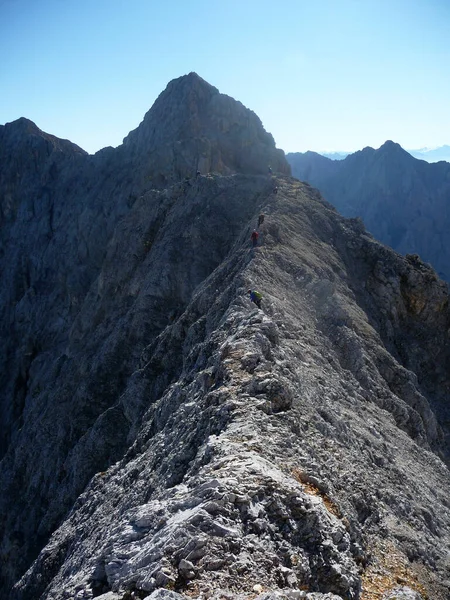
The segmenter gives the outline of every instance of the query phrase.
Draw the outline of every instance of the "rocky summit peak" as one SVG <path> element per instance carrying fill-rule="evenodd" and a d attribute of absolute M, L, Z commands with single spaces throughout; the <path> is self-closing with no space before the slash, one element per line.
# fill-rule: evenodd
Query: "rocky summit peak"
<path fill-rule="evenodd" d="M 416 159 L 399 144 L 388 139 L 379 149 L 374 151 L 373 155 L 374 161 L 381 159 L 386 162 L 392 164 L 392 168 L 396 168 L 398 170 L 408 169 L 412 168 Z"/>
<path fill-rule="evenodd" d="M 410 156 L 407 151 L 403 149 L 401 145 L 391 140 L 387 140 L 384 144 L 381 145 L 377 152 L 382 153 L 401 153 Z"/>
<path fill-rule="evenodd" d="M 175 109 L 181 105 L 185 106 L 192 110 L 196 105 L 199 110 L 203 103 L 209 100 L 212 96 L 220 94 L 219 90 L 200 77 L 197 73 L 193 72 L 179 77 L 170 81 L 165 88 L 160 94 L 149 112 L 155 112 L 160 110 L 164 113 L 166 118 L 170 117 L 175 118 L 177 111 Z"/>
<path fill-rule="evenodd" d="M 401 147 L 400 144 L 397 143 L 391 140 L 386 140 L 383 145 L 379 148 L 392 148 L 396 147 L 400 148 Z"/>
<path fill-rule="evenodd" d="M 269 164 L 274 172 L 289 174 L 290 168 L 282 151 L 276 148 L 273 138 L 264 128 L 258 116 L 234 99 L 221 93 L 195 73 L 191 73 L 170 82 L 147 113 L 142 123 L 124 139 L 124 149 L 140 160 L 148 163 L 148 177 L 158 184 L 193 176 L 198 170 L 202 173 L 213 172 L 224 174 L 240 173 L 255 174 L 266 174 Z"/>
<path fill-rule="evenodd" d="M 166 87 L 166 92 L 170 90 L 179 90 L 180 88 L 201 89 L 207 90 L 215 93 L 219 93 L 219 90 L 210 84 L 195 72 L 190 72 L 189 74 L 181 76 L 177 78 L 172 80 Z"/>
<path fill-rule="evenodd" d="M 2 147 L 0 151 L 4 151 L 7 156 L 10 151 L 5 149 L 9 146 L 12 153 L 20 146 L 24 144 L 33 146 L 37 152 L 39 148 L 43 149 L 46 145 L 46 153 L 53 150 L 67 154 L 79 153 L 83 154 L 87 154 L 83 149 L 68 140 L 59 138 L 43 131 L 32 121 L 24 117 L 20 118 L 11 122 L 7 123 L 3 126 L 0 126 L 0 137 L 2 140 Z"/>
<path fill-rule="evenodd" d="M 13 121 L 5 124 L 5 128 L 11 130 L 20 131 L 26 133 L 41 133 L 41 131 L 34 122 L 24 117 L 21 117 Z"/>

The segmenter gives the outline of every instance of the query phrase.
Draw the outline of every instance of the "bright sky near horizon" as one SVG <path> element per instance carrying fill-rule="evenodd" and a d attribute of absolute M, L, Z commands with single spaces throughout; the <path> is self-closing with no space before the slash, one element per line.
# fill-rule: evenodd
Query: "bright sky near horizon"
<path fill-rule="evenodd" d="M 135 129 L 169 80 L 194 71 L 225 94 L 230 95 L 258 114 L 267 130 L 273 134 L 278 147 L 288 151 L 356 150 L 368 146 L 378 147 L 389 138 L 409 149 L 450 144 L 450 0 L 287 0 L 190 0 L 0 0 L 0 125 L 25 115 L 46 132 L 70 140 L 92 153 L 106 146 L 118 146 L 131 129 Z"/>

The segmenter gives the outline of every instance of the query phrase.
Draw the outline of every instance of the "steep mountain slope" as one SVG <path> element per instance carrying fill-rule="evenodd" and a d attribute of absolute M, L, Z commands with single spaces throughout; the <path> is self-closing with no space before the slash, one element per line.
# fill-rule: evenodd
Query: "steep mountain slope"
<path fill-rule="evenodd" d="M 394 142 L 387 142 L 379 149 L 366 148 L 349 156 L 342 161 L 332 161 L 313 152 L 288 154 L 294 176 L 319 188 L 327 200 L 346 216 L 361 217 L 369 230 L 379 239 L 401 253 L 418 253 L 423 260 L 430 262 L 443 278 L 450 280 L 450 249 L 448 233 L 450 222 L 450 164 L 443 162 L 431 164 L 415 159 Z"/>
<path fill-rule="evenodd" d="M 261 176 L 280 154 L 261 131 L 251 136 L 256 151 L 248 174 L 233 174 L 243 149 L 221 125 L 209 132 L 222 172 L 184 179 L 172 160 L 144 158 L 151 111 L 142 124 L 143 129 L 117 150 L 107 149 L 91 158 L 73 145 L 44 134 L 25 121 L 1 129 L 2 186 L 2 385 L 3 453 L 0 472 L 1 582 L 3 595 L 14 600 L 84 599 L 121 600 L 132 598 L 272 598 L 264 591 L 280 591 L 288 598 L 381 600 L 383 594 L 403 585 L 406 597 L 446 599 L 449 592 L 450 508 L 449 501 L 449 315 L 448 290 L 431 269 L 413 257 L 403 258 L 374 240 L 357 221 L 343 218 L 310 187 L 286 175 Z M 168 103 L 180 98 L 153 139 L 163 139 L 191 112 L 205 123 L 203 97 L 211 90 L 192 74 L 168 86 Z M 265 214 L 257 249 L 250 248 L 250 234 L 261 211 Z M 264 292 L 262 311 L 248 301 L 248 287 Z M 244 123 L 240 104 L 229 120 Z M 199 98 L 196 103 L 185 113 L 185 98 Z"/>
<path fill-rule="evenodd" d="M 91 157 L 69 142 L 44 133 L 26 118 L 0 127 L 0 203 L 1 339 L 0 397 L 2 477 L 1 520 L 5 577 L 14 581 L 27 566 L 94 473 L 114 461 L 123 449 L 124 439 L 97 441 L 94 454 L 84 438 L 99 416 L 114 405 L 130 374 L 134 371 L 144 348 L 188 302 L 193 290 L 225 256 L 237 228 L 232 217 L 200 212 L 201 222 L 188 223 L 191 215 L 183 213 L 173 231 L 165 220 L 174 205 L 200 182 L 192 178 L 201 164 L 180 164 L 179 129 L 182 121 L 186 144 L 200 147 L 206 134 L 213 141 L 201 152 L 206 165 L 219 173 L 242 172 L 241 163 L 251 172 L 267 174 L 267 163 L 282 172 L 290 172 L 282 151 L 276 149 L 272 137 L 264 131 L 258 118 L 241 104 L 220 93 L 194 73 L 171 82 L 136 131 L 117 149 L 108 148 Z M 100 278 L 116 229 L 142 195 L 151 188 L 145 220 L 137 225 L 136 239 L 119 238 L 123 255 L 115 255 L 111 276 L 113 283 Z M 153 244 L 164 237 L 164 225 L 178 244 L 164 246 L 150 281 L 144 289 L 141 275 L 133 288 L 120 292 L 125 268 L 127 276 L 154 263 Z M 221 107 L 214 118 L 189 121 L 188 114 L 209 115 L 211 102 Z M 210 196 L 226 202 L 230 190 L 223 193 L 211 183 Z M 243 183 L 237 196 L 258 195 L 258 186 L 252 185 L 250 192 Z M 163 193 L 154 180 L 173 182 L 169 191 Z M 24 492 L 24 503 L 14 503 L 20 489 Z M 210 238 L 214 238 L 218 245 L 206 252 Z M 234 154 L 229 151 L 235 135 L 237 148 Z M 166 144 L 172 134 L 174 143 L 168 153 Z M 77 462 L 84 463 L 82 468 L 67 469 Z M 239 210 L 239 224 L 248 209 Z M 157 139 L 162 151 L 154 156 Z M 171 110 L 162 115 L 164 104 Z M 124 255 L 133 260 L 130 267 Z"/>
<path fill-rule="evenodd" d="M 272 182 L 256 178 L 208 177 L 174 204 L 165 219 L 173 226 L 154 244 L 139 273 L 133 271 L 133 257 L 120 246 L 135 237 L 154 200 L 151 192 L 139 201 L 114 236 L 100 280 L 116 286 L 117 256 L 125 261 L 119 297 L 108 291 L 88 309 L 95 315 L 105 302 L 120 306 L 139 281 L 142 297 L 154 281 L 153 261 L 171 245 L 183 220 L 188 229 L 178 249 L 180 257 L 199 255 L 188 250 L 209 200 L 211 214 L 235 215 L 240 222 L 226 256 L 196 290 L 191 301 L 142 354 L 139 367 L 115 396 L 115 404 L 103 413 L 81 441 L 94 457 L 101 446 L 122 443 L 121 459 L 107 471 L 96 474 L 26 576 L 17 584 L 14 598 L 90 597 L 113 590 L 109 598 L 122 598 L 126 590 L 148 590 L 166 586 L 191 594 L 227 591 L 234 597 L 248 597 L 256 584 L 265 589 L 302 589 L 339 594 L 341 598 L 358 598 L 361 584 L 369 590 L 379 575 L 385 588 L 395 587 L 397 578 L 434 598 L 444 598 L 448 590 L 449 508 L 449 472 L 429 448 L 448 456 L 448 446 L 437 420 L 449 423 L 439 403 L 448 399 L 448 290 L 426 266 L 412 264 L 375 242 L 356 223 L 346 221 L 321 202 L 311 189 L 291 179 L 277 180 L 278 194 L 274 195 Z M 260 248 L 250 250 L 247 236 L 261 208 L 266 212 Z M 253 285 L 264 292 L 264 310 L 253 309 L 244 294 Z M 143 327 L 142 321 L 126 330 L 121 347 L 121 361 L 132 355 L 128 334 Z M 68 479 L 87 466 L 73 455 L 65 463 Z M 208 253 L 223 245 L 210 238 Z M 137 305 L 129 310 L 129 321 L 139 313 Z M 199 218 L 185 219 L 194 206 Z M 419 361 L 422 371 L 417 378 L 413 369 Z M 387 549 L 393 564 L 383 563 Z M 118 364 L 111 364 L 108 373 L 111 378 Z M 250 201 L 238 196 L 245 188 Z"/>
<path fill-rule="evenodd" d="M 4 306 L 2 364 L 9 365 L 0 374 L 5 396 L 0 405 L 3 427 L 0 442 L 0 457 L 5 452 L 12 434 L 19 423 L 27 390 L 26 382 L 31 361 L 51 347 L 66 344 L 68 333 L 105 258 L 106 247 L 117 223 L 128 212 L 138 196 L 149 189 L 158 189 L 154 181 L 156 171 L 160 181 L 180 182 L 187 176 L 191 177 L 203 166 L 220 173 L 248 171 L 266 173 L 268 162 L 281 172 L 290 172 L 283 153 L 276 149 L 272 137 L 264 131 L 258 118 L 241 104 L 221 94 L 194 73 L 171 82 L 147 115 L 140 127 L 128 136 L 124 145 L 116 149 L 105 149 L 90 157 L 77 146 L 44 133 L 28 120 L 22 119 L 0 128 L 0 190 L 2 302 Z M 205 135 L 213 140 L 202 154 L 205 163 L 181 166 L 179 142 L 181 123 L 188 151 L 200 146 Z M 159 227 L 157 222 L 148 231 L 148 244 Z M 220 107 L 214 120 L 209 114 L 216 103 Z M 189 183 L 185 182 L 176 194 L 181 194 Z M 189 112 L 202 118 L 188 120 Z M 229 149 L 234 142 L 237 148 L 234 154 Z M 167 152 L 168 139 L 174 142 Z M 239 145 L 235 136 L 246 142 Z M 157 145 L 161 150 L 154 156 Z"/>
<path fill-rule="evenodd" d="M 282 150 L 276 150 L 273 137 L 263 129 L 261 122 L 257 115 L 232 98 L 220 93 L 216 88 L 208 84 L 194 72 L 170 83 L 154 104 L 137 130 L 132 131 L 124 140 L 123 150 L 131 154 L 135 161 L 145 166 L 152 183 L 160 184 L 194 174 L 198 170 L 204 172 L 266 174 L 270 164 L 274 172 L 291 174 Z"/>

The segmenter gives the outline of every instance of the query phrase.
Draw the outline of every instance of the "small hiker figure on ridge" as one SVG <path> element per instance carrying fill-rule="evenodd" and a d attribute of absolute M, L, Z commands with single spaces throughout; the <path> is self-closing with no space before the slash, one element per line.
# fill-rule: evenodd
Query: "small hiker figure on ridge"
<path fill-rule="evenodd" d="M 260 310 L 261 308 L 262 294 L 258 291 L 249 289 L 248 292 L 251 301 L 256 304 L 256 305 Z"/>
<path fill-rule="evenodd" d="M 272 175 L 272 169 L 269 164 L 268 168 L 268 172 L 269 176 Z"/>
<path fill-rule="evenodd" d="M 255 230 L 254 229 L 251 235 L 251 238 L 253 247 L 256 247 L 259 235 L 257 231 Z"/>
<path fill-rule="evenodd" d="M 265 217 L 265 215 L 264 214 L 260 214 L 258 218 L 258 222 L 257 226 L 259 227 L 263 224 Z"/>

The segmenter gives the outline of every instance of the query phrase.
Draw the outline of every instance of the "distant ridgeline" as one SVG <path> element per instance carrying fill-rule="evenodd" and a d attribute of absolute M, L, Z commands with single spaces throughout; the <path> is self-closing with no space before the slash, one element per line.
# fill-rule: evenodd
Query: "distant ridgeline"
<path fill-rule="evenodd" d="M 450 163 L 450 145 L 444 145 L 436 148 L 426 148 L 415 150 L 408 149 L 407 152 L 415 158 L 427 161 L 427 162 L 432 163 L 442 161 L 446 161 Z M 337 151 L 335 152 L 320 152 L 320 155 L 335 160 L 342 160 L 353 152 L 341 152 Z"/>
<path fill-rule="evenodd" d="M 338 209 L 343 215 L 362 218 L 367 229 L 377 238 L 402 254 L 418 254 L 423 261 L 431 263 L 441 277 L 450 282 L 450 163 L 440 162 L 431 164 L 414 158 L 395 143 L 388 141 L 378 151 L 369 147 L 348 156 L 343 160 L 332 160 L 314 152 L 292 153 L 287 155 L 294 176 L 318 188 L 326 199 Z"/>

